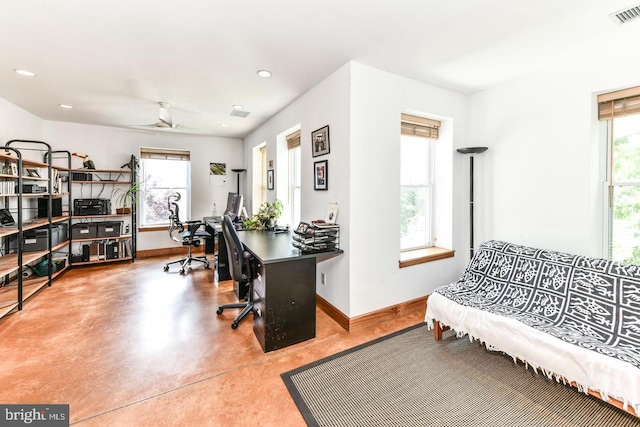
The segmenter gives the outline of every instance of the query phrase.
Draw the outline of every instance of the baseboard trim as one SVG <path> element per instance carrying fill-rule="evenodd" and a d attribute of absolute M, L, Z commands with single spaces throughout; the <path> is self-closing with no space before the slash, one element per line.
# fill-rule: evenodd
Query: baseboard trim
<path fill-rule="evenodd" d="M 143 250 L 137 250 L 137 258 L 148 258 L 162 256 L 168 256 L 173 255 L 177 257 L 186 256 L 187 248 L 182 246 L 176 246 L 178 247 L 163 248 Z M 192 253 L 200 255 L 204 254 L 204 249 L 202 246 L 199 248 L 192 249 Z"/>
<path fill-rule="evenodd" d="M 316 295 L 316 300 L 317 306 L 321 309 L 343 328 L 348 331 L 352 331 L 365 328 L 386 321 L 390 320 L 421 310 L 425 310 L 428 296 L 426 296 L 400 303 L 371 312 L 351 318 L 347 316 L 319 295 Z"/>
<path fill-rule="evenodd" d="M 349 317 L 347 316 L 323 298 L 316 294 L 316 305 L 321 309 L 335 321 L 345 330 L 349 331 Z"/>

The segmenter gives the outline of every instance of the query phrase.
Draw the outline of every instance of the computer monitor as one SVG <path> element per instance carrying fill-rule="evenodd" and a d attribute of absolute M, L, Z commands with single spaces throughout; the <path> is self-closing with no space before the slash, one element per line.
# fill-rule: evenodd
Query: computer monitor
<path fill-rule="evenodd" d="M 236 193 L 231 192 L 228 194 L 227 205 L 224 214 L 230 216 L 232 220 L 236 220 L 240 215 L 243 205 L 243 196 Z"/>

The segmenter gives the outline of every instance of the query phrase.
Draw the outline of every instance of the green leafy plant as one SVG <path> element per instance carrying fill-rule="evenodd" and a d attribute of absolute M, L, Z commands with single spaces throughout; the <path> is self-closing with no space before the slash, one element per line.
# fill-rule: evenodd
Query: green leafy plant
<path fill-rule="evenodd" d="M 130 187 L 125 190 L 121 189 L 116 189 L 115 192 L 118 195 L 116 199 L 116 203 L 121 206 L 122 213 L 127 213 L 127 211 L 130 211 L 130 207 L 137 202 L 139 196 L 144 193 L 144 188 L 141 182 L 134 182 Z"/>
<path fill-rule="evenodd" d="M 256 229 L 273 228 L 282 214 L 283 209 L 283 205 L 281 201 L 276 199 L 274 202 L 263 202 L 258 209 L 258 213 L 245 220 L 243 224 L 245 228 Z"/>

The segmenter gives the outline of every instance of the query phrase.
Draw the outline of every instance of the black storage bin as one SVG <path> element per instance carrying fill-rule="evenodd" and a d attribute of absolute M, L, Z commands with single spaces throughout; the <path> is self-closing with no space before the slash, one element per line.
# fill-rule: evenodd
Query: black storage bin
<path fill-rule="evenodd" d="M 48 229 L 32 229 L 32 230 L 23 231 L 24 249 L 25 252 L 34 251 L 38 251 L 47 250 L 48 246 Z M 9 247 L 10 251 L 17 250 L 17 235 L 11 235 L 9 242 Z"/>
<path fill-rule="evenodd" d="M 78 239 L 97 238 L 97 228 L 95 223 L 79 223 L 72 225 L 72 238 L 77 240 Z"/>
<path fill-rule="evenodd" d="M 96 223 L 97 227 L 97 237 L 115 237 L 120 236 L 123 222 L 119 221 L 107 221 L 105 222 Z"/>
<path fill-rule="evenodd" d="M 37 198 L 38 209 L 37 207 L 38 213 L 38 218 L 48 218 L 48 198 Z M 62 198 L 52 198 L 52 208 L 51 217 L 57 217 L 62 216 Z"/>

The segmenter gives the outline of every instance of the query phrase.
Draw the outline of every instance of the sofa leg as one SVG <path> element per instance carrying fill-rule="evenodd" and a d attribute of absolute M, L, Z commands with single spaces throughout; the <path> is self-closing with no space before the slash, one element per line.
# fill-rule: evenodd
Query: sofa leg
<path fill-rule="evenodd" d="M 449 330 L 449 327 L 445 326 L 441 326 L 440 322 L 434 320 L 434 339 L 437 340 L 441 340 L 443 335 L 443 332 Z"/>

